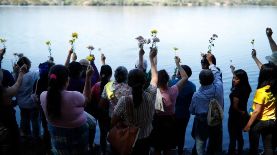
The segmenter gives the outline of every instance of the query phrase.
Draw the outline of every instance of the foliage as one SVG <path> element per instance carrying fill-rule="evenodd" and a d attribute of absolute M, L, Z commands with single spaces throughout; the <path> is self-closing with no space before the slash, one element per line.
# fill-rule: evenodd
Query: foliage
<path fill-rule="evenodd" d="M 175 6 L 197 6 L 218 5 L 272 5 L 277 6 L 277 1 L 275 0 L 1 0 L 0 5 L 53 5 L 90 5 L 94 6 L 105 5 L 131 5 L 135 6 L 142 5 L 154 5 Z"/>

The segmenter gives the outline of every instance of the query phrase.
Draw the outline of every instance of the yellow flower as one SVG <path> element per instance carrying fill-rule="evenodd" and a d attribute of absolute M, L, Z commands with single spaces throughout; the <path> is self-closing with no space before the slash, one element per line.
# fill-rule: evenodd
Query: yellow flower
<path fill-rule="evenodd" d="M 50 46 L 51 44 L 50 40 L 49 40 L 45 42 L 47 46 Z"/>
<path fill-rule="evenodd" d="M 95 59 L 93 55 L 90 55 L 85 58 L 89 61 L 93 61 Z"/>
<path fill-rule="evenodd" d="M 0 43 L 5 43 L 7 40 L 3 38 L 0 38 Z"/>
<path fill-rule="evenodd" d="M 174 46 L 173 50 L 176 51 L 179 49 L 175 47 Z"/>
<path fill-rule="evenodd" d="M 77 32 L 73 32 L 72 34 L 72 38 L 73 38 L 77 39 L 78 37 L 78 33 Z"/>
<path fill-rule="evenodd" d="M 253 39 L 252 38 L 251 44 L 254 44 L 255 40 Z"/>
<path fill-rule="evenodd" d="M 158 31 L 156 29 L 152 29 L 154 30 L 151 30 L 151 34 L 157 34 Z"/>

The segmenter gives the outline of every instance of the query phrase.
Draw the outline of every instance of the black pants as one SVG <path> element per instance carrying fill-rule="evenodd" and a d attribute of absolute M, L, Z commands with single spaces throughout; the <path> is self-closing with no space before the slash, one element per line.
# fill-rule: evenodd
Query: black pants
<path fill-rule="evenodd" d="M 267 155 L 272 155 L 274 154 L 273 139 L 273 132 L 277 132 L 275 131 L 274 130 L 275 123 L 273 120 L 263 121 L 258 120 L 252 125 L 249 134 L 250 150 L 250 154 L 253 155 L 258 155 L 258 150 L 260 134 L 262 137 L 263 144 L 264 150 L 264 154 Z"/>
<path fill-rule="evenodd" d="M 228 122 L 229 140 L 229 145 L 228 154 L 230 155 L 234 155 L 235 153 L 236 145 L 237 143 L 238 149 L 238 154 L 241 155 L 243 151 L 244 142 L 242 132 L 242 123 L 241 123 L 239 118 L 235 117 L 229 116 Z"/>
<path fill-rule="evenodd" d="M 189 117 L 185 117 L 187 118 L 176 118 L 177 135 L 178 142 L 177 147 L 178 145 L 178 154 L 180 154 L 178 155 L 183 154 L 183 150 L 184 146 L 185 138 L 186 129 L 189 121 Z"/>
<path fill-rule="evenodd" d="M 110 121 L 112 119 L 107 116 L 99 119 L 98 119 L 100 131 L 100 141 L 101 151 L 105 154 L 107 146 L 107 136 L 108 132 L 110 129 Z"/>
<path fill-rule="evenodd" d="M 3 125 L 7 128 L 8 128 L 8 136 L 6 140 L 7 148 L 6 146 L 5 150 L 0 150 L 0 154 L 20 154 L 20 150 L 19 145 L 20 147 L 20 142 L 19 137 L 20 139 L 19 129 L 16 120 L 15 111 L 13 107 L 11 106 L 7 107 L 0 107 L 0 120 Z M 2 152 L 3 151 L 5 152 Z"/>

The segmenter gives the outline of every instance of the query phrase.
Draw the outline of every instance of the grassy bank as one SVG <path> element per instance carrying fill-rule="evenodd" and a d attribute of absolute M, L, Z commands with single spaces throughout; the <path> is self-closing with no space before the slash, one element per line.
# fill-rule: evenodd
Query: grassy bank
<path fill-rule="evenodd" d="M 141 6 L 157 6 L 155 5 L 162 6 L 207 6 L 214 5 L 223 6 L 244 5 L 258 5 L 265 6 L 263 5 L 273 6 L 277 6 L 277 0 L 1 0 L 0 5 L 80 5 L 91 6 L 112 5 L 120 5 Z"/>

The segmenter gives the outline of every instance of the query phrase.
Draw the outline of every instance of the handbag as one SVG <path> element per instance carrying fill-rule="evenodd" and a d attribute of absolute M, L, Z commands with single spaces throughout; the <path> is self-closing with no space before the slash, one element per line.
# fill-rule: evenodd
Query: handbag
<path fill-rule="evenodd" d="M 115 150 L 116 151 L 121 155 L 127 155 L 131 154 L 134 147 L 139 134 L 140 128 L 136 126 L 131 124 L 127 125 L 122 121 L 119 121 L 109 132 L 107 139 Z M 132 119 L 130 120 L 133 120 L 133 109 L 130 105 L 132 104 L 129 102 L 126 103 L 129 104 L 129 113 Z"/>

